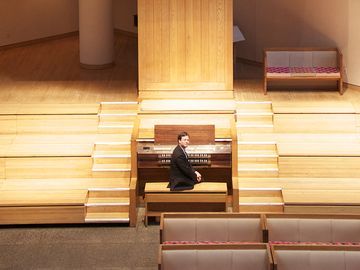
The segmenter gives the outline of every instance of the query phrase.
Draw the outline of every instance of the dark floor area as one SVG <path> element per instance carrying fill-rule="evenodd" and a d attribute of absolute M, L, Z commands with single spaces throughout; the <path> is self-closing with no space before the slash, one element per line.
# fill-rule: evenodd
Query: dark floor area
<path fill-rule="evenodd" d="M 157 258 L 159 243 L 159 226 L 153 225 L 146 227 L 142 224 L 143 213 L 143 209 L 139 209 L 138 223 L 136 229 L 121 225 L 95 225 L 41 226 L 0 227 L 0 269 L 125 269 L 157 269 Z"/>

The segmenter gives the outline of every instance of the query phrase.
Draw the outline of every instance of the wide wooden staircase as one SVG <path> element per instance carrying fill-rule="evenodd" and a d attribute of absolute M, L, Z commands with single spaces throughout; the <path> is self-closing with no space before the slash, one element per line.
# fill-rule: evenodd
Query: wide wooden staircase
<path fill-rule="evenodd" d="M 240 182 L 244 179 L 278 177 L 279 168 L 278 163 L 278 159 L 277 144 L 272 135 L 274 127 L 273 118 L 272 103 L 267 101 L 260 102 L 244 101 L 238 101 L 236 104 L 236 115 L 237 143 L 238 177 L 236 181 Z M 239 200 L 238 205 L 234 208 L 239 208 L 240 212 L 274 212 L 282 211 L 283 205 L 281 189 L 277 188 L 257 187 L 239 188 Z"/>
<path fill-rule="evenodd" d="M 121 186 L 114 188 L 104 187 L 90 188 L 86 205 L 86 222 L 129 222 L 130 204 L 131 160 L 131 142 L 134 124 L 136 122 L 138 106 L 137 102 L 101 102 L 98 117 L 98 135 L 94 145 L 94 150 L 92 156 L 93 163 L 92 166 L 92 172 L 96 177 L 109 178 L 114 178 Z"/>

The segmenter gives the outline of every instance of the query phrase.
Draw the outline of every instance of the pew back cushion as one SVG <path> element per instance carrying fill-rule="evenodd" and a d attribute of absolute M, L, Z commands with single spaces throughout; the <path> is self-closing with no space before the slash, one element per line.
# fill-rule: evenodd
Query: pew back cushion
<path fill-rule="evenodd" d="M 220 216 L 212 218 L 208 217 L 205 218 L 200 216 L 197 219 L 195 214 L 193 218 L 163 218 L 162 241 L 193 241 L 198 242 L 209 241 L 216 242 L 214 241 L 223 242 L 263 242 L 262 222 L 260 215 L 257 217 L 240 217 L 232 218 L 220 217 Z"/>
<path fill-rule="evenodd" d="M 300 242 L 315 242 L 338 243 L 338 242 L 345 243 L 347 242 L 352 243 L 360 243 L 360 217 L 356 218 L 357 217 L 349 218 L 345 217 L 341 218 L 340 216 L 331 218 L 319 217 L 297 217 L 294 215 L 293 217 L 287 216 L 282 217 L 276 216 L 273 217 L 269 216 L 266 219 L 266 227 L 268 231 L 269 241 Z"/>

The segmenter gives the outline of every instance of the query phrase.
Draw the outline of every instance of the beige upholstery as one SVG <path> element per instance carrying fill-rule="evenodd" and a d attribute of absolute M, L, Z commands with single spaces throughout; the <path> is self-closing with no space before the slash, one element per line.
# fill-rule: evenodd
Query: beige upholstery
<path fill-rule="evenodd" d="M 162 270 L 190 270 L 194 269 L 199 270 L 211 270 L 230 269 L 228 270 L 236 269 L 267 270 L 269 264 L 267 252 L 266 250 L 230 250 L 232 249 L 219 250 L 213 249 L 215 250 L 162 250 Z"/>
<path fill-rule="evenodd" d="M 354 219 L 332 219 L 310 218 L 273 218 L 267 217 L 267 227 L 269 234 L 269 241 L 278 241 L 301 242 L 360 242 L 360 220 Z"/>
<path fill-rule="evenodd" d="M 260 219 L 254 218 L 164 218 L 163 241 L 211 241 L 228 242 L 226 241 L 235 242 L 262 242 L 262 231 Z"/>
<path fill-rule="evenodd" d="M 299 240 L 297 241 L 304 242 L 331 242 L 332 239 L 331 234 L 331 220 L 325 219 L 300 219 L 298 220 L 299 226 Z"/>
<path fill-rule="evenodd" d="M 267 66 L 276 67 L 337 67 L 337 51 L 267 51 Z"/>
<path fill-rule="evenodd" d="M 162 269 L 175 270 L 185 270 L 183 269 L 192 270 L 196 270 L 197 268 L 197 256 L 196 251 L 192 250 L 165 250 L 167 251 L 162 251 Z"/>
<path fill-rule="evenodd" d="M 354 219 L 355 220 L 337 219 L 333 219 L 332 222 L 332 242 L 360 242 L 360 220 Z"/>
<path fill-rule="evenodd" d="M 196 241 L 196 219 L 181 218 L 169 219 L 171 218 L 167 219 L 164 219 L 163 241 Z"/>
<path fill-rule="evenodd" d="M 335 250 L 331 251 L 325 250 L 321 251 L 317 250 L 276 250 L 275 254 L 277 266 L 277 270 L 347 270 L 351 269 L 352 270 L 359 269 L 360 265 L 360 252 L 354 251 L 349 251 Z"/>
<path fill-rule="evenodd" d="M 356 251 L 347 251 L 346 253 L 345 251 L 345 256 L 346 270 L 356 270 L 360 269 L 360 252 Z"/>

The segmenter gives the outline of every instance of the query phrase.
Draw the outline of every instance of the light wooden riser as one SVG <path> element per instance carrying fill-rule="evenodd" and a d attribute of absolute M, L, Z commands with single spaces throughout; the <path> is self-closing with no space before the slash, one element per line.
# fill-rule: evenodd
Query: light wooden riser
<path fill-rule="evenodd" d="M 136 119 L 137 116 L 135 115 L 99 115 L 99 121 L 102 125 L 103 124 L 110 122 L 116 122 L 120 124 L 122 123 L 125 124 L 133 123 Z"/>
<path fill-rule="evenodd" d="M 131 173 L 130 171 L 120 172 L 106 172 L 98 171 L 100 172 L 93 171 L 92 174 L 93 177 L 96 178 L 108 177 L 113 178 L 130 178 Z"/>
<path fill-rule="evenodd" d="M 97 131 L 100 134 L 132 134 L 132 132 L 133 128 L 115 128 L 117 127 L 109 128 L 101 128 L 99 127 Z"/>
<path fill-rule="evenodd" d="M 127 143 L 131 141 L 131 133 L 122 134 L 118 133 L 112 134 L 104 133 L 100 133 L 102 134 L 97 134 L 95 138 L 95 144 L 97 145 L 101 145 L 101 143 L 109 143 L 105 145 L 115 145 L 111 143 L 118 142 Z"/>
<path fill-rule="evenodd" d="M 237 103 L 236 106 L 237 110 L 248 111 L 254 110 L 263 111 L 271 111 L 272 109 L 272 104 L 270 103 Z"/>
<path fill-rule="evenodd" d="M 101 106 L 101 112 L 103 113 L 107 111 L 137 111 L 138 105 L 139 104 L 128 104 L 124 103 L 120 104 L 108 104 L 102 103 Z"/>
<path fill-rule="evenodd" d="M 96 144 L 95 147 L 95 151 L 119 151 L 121 152 L 130 154 L 131 152 L 131 145 L 130 143 L 128 144 Z"/>
<path fill-rule="evenodd" d="M 124 164 L 128 164 L 130 168 L 131 160 L 131 158 L 124 158 L 120 157 L 122 158 L 94 158 L 94 164 L 120 164 L 118 165 Z"/>
<path fill-rule="evenodd" d="M 264 115 L 258 114 L 260 115 L 255 115 L 237 114 L 236 117 L 236 121 L 242 123 L 244 122 L 249 123 L 265 123 L 272 124 L 273 122 L 273 116 L 271 115 Z"/>
<path fill-rule="evenodd" d="M 244 190 L 246 189 L 240 189 L 239 192 L 239 196 L 242 197 L 270 197 L 279 198 L 279 200 L 282 200 L 282 194 L 281 190 L 263 189 L 251 189 Z"/>
<path fill-rule="evenodd" d="M 85 211 L 85 206 L 44 206 L 38 207 L 0 207 L 0 224 L 53 224 L 80 223 L 84 223 Z"/>
<path fill-rule="evenodd" d="M 129 190 L 89 190 L 89 198 L 106 198 L 111 197 L 128 198 L 129 196 Z"/>
<path fill-rule="evenodd" d="M 249 143 L 249 144 L 238 143 L 238 153 L 241 153 L 242 150 L 270 150 L 275 152 L 276 150 L 276 144 L 253 144 Z"/>
<path fill-rule="evenodd" d="M 129 213 L 114 212 L 112 213 L 108 212 L 110 213 L 87 213 L 85 220 L 86 223 L 129 223 Z"/>
<path fill-rule="evenodd" d="M 273 133 L 274 129 L 273 127 L 237 127 L 237 130 L 238 134 L 243 133 Z"/>
<path fill-rule="evenodd" d="M 240 205 L 239 208 L 239 212 L 242 213 L 283 213 L 284 211 L 283 206 L 276 206 L 266 205 L 262 206 L 256 205 L 250 206 L 252 205 L 245 205 L 247 206 Z"/>
<path fill-rule="evenodd" d="M 233 99 L 234 95 L 233 91 L 208 91 L 204 90 L 198 91 L 193 91 L 187 90 L 186 95 L 192 99 Z M 139 99 L 178 99 L 180 95 L 181 96 L 184 95 L 184 91 L 180 90 L 152 91 L 146 90 L 148 91 L 139 91 Z"/>
<path fill-rule="evenodd" d="M 86 210 L 88 214 L 89 213 L 108 213 L 117 212 L 122 213 L 120 212 L 128 213 L 129 211 L 129 205 L 125 205 L 117 206 L 113 205 L 113 206 L 110 205 L 106 206 L 102 206 L 98 205 L 100 206 L 87 206 Z"/>
<path fill-rule="evenodd" d="M 267 178 L 278 177 L 279 174 L 278 171 L 253 171 L 247 170 L 249 171 L 238 171 L 238 177 L 252 177 Z"/>
<path fill-rule="evenodd" d="M 239 164 L 244 163 L 253 163 L 257 164 L 261 163 L 270 164 L 277 164 L 278 160 L 278 158 L 276 157 L 248 157 L 238 156 L 238 162 Z"/>
<path fill-rule="evenodd" d="M 313 214 L 311 213 L 318 214 L 360 214 L 360 206 L 342 206 L 326 205 L 322 206 L 300 205 L 285 205 L 284 208 L 284 212 L 287 213 L 297 213 L 297 214 L 302 213 Z"/>

